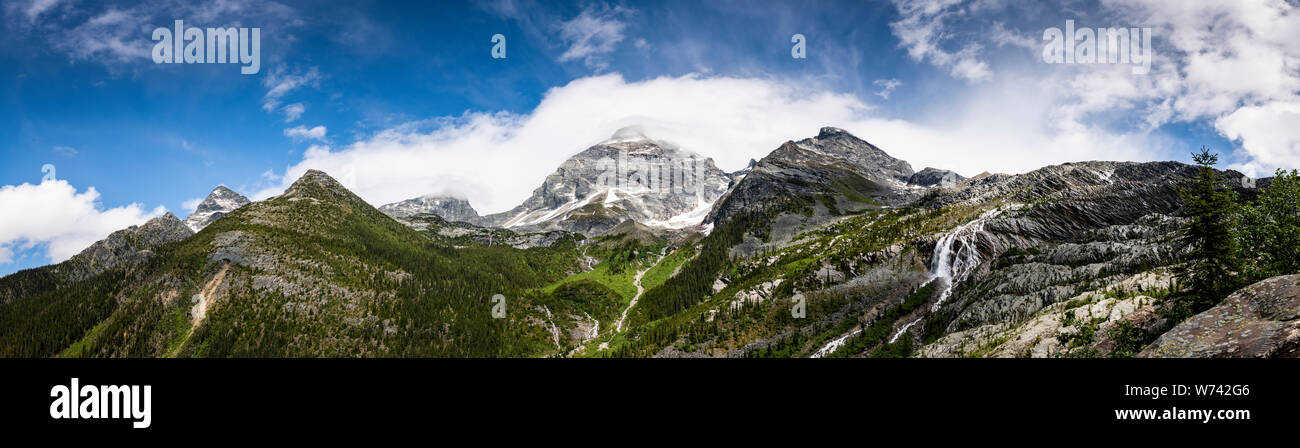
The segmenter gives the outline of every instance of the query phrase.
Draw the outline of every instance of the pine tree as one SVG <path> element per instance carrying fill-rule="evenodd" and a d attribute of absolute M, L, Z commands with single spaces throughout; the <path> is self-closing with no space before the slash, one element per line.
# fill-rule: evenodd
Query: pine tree
<path fill-rule="evenodd" d="M 1182 240 L 1191 249 L 1186 255 L 1184 268 L 1178 274 L 1180 284 L 1187 286 L 1193 299 L 1190 312 L 1199 312 L 1216 304 L 1237 286 L 1242 264 L 1239 257 L 1236 230 L 1239 217 L 1236 192 L 1228 186 L 1221 174 L 1212 167 L 1218 162 L 1218 155 L 1202 147 L 1199 153 L 1193 153 L 1193 159 L 1199 166 L 1197 175 L 1180 191 L 1189 220 L 1183 229 Z"/>

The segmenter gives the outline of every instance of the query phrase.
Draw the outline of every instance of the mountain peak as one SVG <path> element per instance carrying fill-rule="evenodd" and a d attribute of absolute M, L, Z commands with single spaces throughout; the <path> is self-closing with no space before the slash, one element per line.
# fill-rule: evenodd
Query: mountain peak
<path fill-rule="evenodd" d="M 647 141 L 651 139 L 647 136 L 643 127 L 638 125 L 634 125 L 621 128 L 605 141 L 608 142 L 639 141 Z"/>
<path fill-rule="evenodd" d="M 285 196 L 291 196 L 302 192 L 305 188 L 314 186 L 317 187 L 323 187 L 330 190 L 334 190 L 345 189 L 342 184 L 326 173 L 322 171 L 314 169 L 309 169 L 285 191 Z"/>
<path fill-rule="evenodd" d="M 209 197 L 215 196 L 228 195 L 235 195 L 239 194 L 224 185 L 218 185 L 210 192 Z"/>
<path fill-rule="evenodd" d="M 829 138 L 840 135 L 846 135 L 853 136 L 848 132 L 839 128 L 826 126 L 828 127 L 822 127 L 817 137 L 815 138 L 822 139 Z"/>
<path fill-rule="evenodd" d="M 328 186 L 331 185 L 341 185 L 336 180 L 326 173 L 320 170 L 314 169 L 308 169 L 295 183 L 295 185 L 300 183 L 307 182 Z"/>
<path fill-rule="evenodd" d="M 202 201 L 191 215 L 183 223 L 196 233 L 218 219 L 250 202 L 247 198 L 220 184 Z"/>
<path fill-rule="evenodd" d="M 630 126 L 619 130 L 610 140 L 591 146 L 563 162 L 524 203 L 508 211 L 483 217 L 488 224 L 514 229 L 532 230 L 566 230 L 590 236 L 600 234 L 629 219 L 653 228 L 678 229 L 698 224 L 711 205 L 728 187 L 731 177 L 716 167 L 713 160 L 666 141 L 648 138 L 639 126 Z"/>
<path fill-rule="evenodd" d="M 416 198 L 384 205 L 379 207 L 380 211 L 394 218 L 411 216 L 421 214 L 434 214 L 447 221 L 456 222 L 467 222 L 473 224 L 481 224 L 485 221 L 470 204 L 468 200 L 446 195 L 431 194 Z"/>
<path fill-rule="evenodd" d="M 353 206 L 364 204 L 366 208 L 371 206 L 341 183 L 323 171 L 313 169 L 307 171 L 292 184 L 280 197 L 295 201 L 302 199 L 309 200 L 313 203 L 327 202 L 340 204 L 347 203 Z"/>

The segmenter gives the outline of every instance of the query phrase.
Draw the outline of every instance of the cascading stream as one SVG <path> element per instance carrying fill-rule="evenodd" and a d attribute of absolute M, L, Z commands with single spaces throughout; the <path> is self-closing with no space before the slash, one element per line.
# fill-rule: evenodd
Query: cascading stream
<path fill-rule="evenodd" d="M 932 312 L 937 310 L 952 294 L 957 284 L 966 279 L 983 261 L 979 252 L 977 242 L 979 234 L 983 232 L 985 223 L 1001 214 L 1005 209 L 997 208 L 983 213 L 979 218 L 958 227 L 942 238 L 936 245 L 935 254 L 932 260 L 931 272 L 932 278 L 943 278 L 946 284 L 938 299 L 931 309 Z"/>
<path fill-rule="evenodd" d="M 890 344 L 894 343 L 909 329 L 916 324 L 920 322 L 924 318 L 918 318 L 905 325 L 896 332 L 893 336 L 888 342 Z"/>
<path fill-rule="evenodd" d="M 936 303 L 931 307 L 931 312 L 936 311 L 953 293 L 957 284 L 967 279 L 980 265 L 984 261 L 979 252 L 977 242 L 980 233 L 984 231 L 985 224 L 1007 210 L 1018 209 L 1018 204 L 989 210 L 983 213 L 976 219 L 959 226 L 938 241 L 930 269 L 931 281 L 942 278 L 946 283 Z M 827 343 L 809 357 L 820 358 L 829 355 L 843 346 L 854 336 L 863 330 L 857 329 Z M 924 318 L 921 317 L 905 325 L 894 334 L 888 343 L 894 343 L 905 332 Z"/>

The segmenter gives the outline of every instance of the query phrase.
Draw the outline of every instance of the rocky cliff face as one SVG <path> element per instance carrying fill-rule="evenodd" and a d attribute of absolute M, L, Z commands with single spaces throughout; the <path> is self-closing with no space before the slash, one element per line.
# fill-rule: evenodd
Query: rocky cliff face
<path fill-rule="evenodd" d="M 378 207 L 380 211 L 395 218 L 409 217 L 424 214 L 434 214 L 448 221 L 457 222 L 463 222 L 480 225 L 486 222 L 471 205 L 467 200 L 447 196 L 429 195 L 421 197 L 385 205 Z"/>
<path fill-rule="evenodd" d="M 204 199 L 196 209 L 185 221 L 185 225 L 196 233 L 227 214 L 251 202 L 247 198 L 223 186 L 218 186 Z"/>
<path fill-rule="evenodd" d="M 589 148 L 565 161 L 524 203 L 509 211 L 487 217 L 489 224 L 523 231 L 564 230 L 593 235 L 599 234 L 629 219 L 654 228 L 677 229 L 698 225 L 715 201 L 726 191 L 731 178 L 715 166 L 712 160 L 682 149 L 670 143 L 651 139 L 632 127 L 620 131 L 607 141 Z"/>
<path fill-rule="evenodd" d="M 930 205 L 987 204 L 996 201 L 1010 205 L 1006 211 L 983 221 L 979 231 L 936 242 L 932 257 L 949 257 L 975 261 L 961 284 L 952 286 L 957 300 L 945 304 L 945 312 L 953 317 L 950 331 L 962 330 L 985 324 L 1010 321 L 1030 316 L 1042 308 L 1150 269 L 1175 263 L 1180 252 L 1172 240 L 1179 224 L 1173 214 L 1182 207 L 1176 188 L 1195 173 L 1193 168 L 1176 162 L 1146 163 L 1088 162 L 1053 166 L 1014 176 L 996 175 L 970 181 L 960 189 L 928 199 Z"/>
<path fill-rule="evenodd" d="M 1164 334 L 1140 353 L 1139 357 L 1253 358 L 1264 357 L 1300 358 L 1300 274 L 1267 279 L 1235 292 L 1218 305 L 1185 321 Z"/>
<path fill-rule="evenodd" d="M 914 174 L 908 162 L 894 158 L 878 148 L 838 128 L 825 127 L 816 137 L 787 142 L 756 163 L 749 171 L 710 212 L 705 222 L 720 224 L 741 212 L 787 207 L 792 203 L 818 205 L 835 210 L 816 209 L 816 215 L 837 215 L 842 211 L 851 211 L 884 205 L 900 205 L 919 198 L 919 193 L 905 185 Z"/>

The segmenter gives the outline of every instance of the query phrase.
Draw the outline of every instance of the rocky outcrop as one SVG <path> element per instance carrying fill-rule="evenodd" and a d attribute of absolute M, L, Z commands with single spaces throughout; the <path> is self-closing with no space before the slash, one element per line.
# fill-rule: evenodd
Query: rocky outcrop
<path fill-rule="evenodd" d="M 1235 292 L 1220 304 L 1185 321 L 1164 334 L 1140 353 L 1139 357 L 1253 358 L 1272 357 L 1300 358 L 1300 274 L 1267 279 Z"/>
<path fill-rule="evenodd" d="M 429 195 L 385 205 L 378 207 L 380 211 L 394 218 L 399 218 L 422 214 L 435 214 L 448 221 L 469 223 L 479 225 L 485 224 L 486 220 L 471 206 L 467 200 L 448 196 Z"/>
<path fill-rule="evenodd" d="M 935 187 L 950 188 L 956 186 L 966 179 L 966 178 L 952 171 L 927 167 L 921 171 L 917 172 L 910 177 L 908 181 L 909 185 L 924 187 Z"/>
<path fill-rule="evenodd" d="M 481 245 L 486 246 L 509 246 L 519 249 L 526 249 L 534 247 L 548 247 L 567 237 L 574 237 L 574 234 L 566 231 L 553 231 L 521 233 L 506 229 L 479 226 L 465 222 L 450 222 L 435 214 L 429 213 L 394 217 L 398 222 L 420 232 L 434 241 L 453 246 Z"/>
<path fill-rule="evenodd" d="M 1173 278 L 1166 274 L 1143 273 L 1128 279 L 1114 283 L 1109 291 L 1133 292 L 1131 298 L 1107 297 L 1104 291 L 1089 291 L 1047 306 L 1021 321 L 1007 319 L 949 333 L 921 349 L 918 357 L 1048 357 L 1080 355 L 1109 356 L 1118 344 L 1109 335 L 1111 328 L 1125 321 L 1143 335 L 1156 334 L 1167 327 L 1161 327 L 1163 319 L 1155 313 L 1153 305 L 1158 299 L 1141 294 L 1141 290 L 1157 290 L 1170 284 Z"/>

